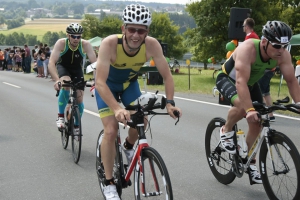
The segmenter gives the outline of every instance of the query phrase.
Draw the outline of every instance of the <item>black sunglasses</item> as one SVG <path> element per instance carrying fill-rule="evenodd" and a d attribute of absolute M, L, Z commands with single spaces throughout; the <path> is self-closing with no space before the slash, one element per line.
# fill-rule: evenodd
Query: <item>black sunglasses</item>
<path fill-rule="evenodd" d="M 131 27 L 126 27 L 126 29 L 127 29 L 129 33 L 134 34 L 136 32 L 141 35 L 146 33 L 149 31 L 145 29 L 139 29 Z"/>
<path fill-rule="evenodd" d="M 284 44 L 273 43 L 269 41 L 269 42 L 272 46 L 273 48 L 278 49 L 284 48 L 285 49 L 288 47 L 289 43 L 282 45 Z"/>
<path fill-rule="evenodd" d="M 81 35 L 69 35 L 74 39 L 80 39 L 81 37 Z"/>

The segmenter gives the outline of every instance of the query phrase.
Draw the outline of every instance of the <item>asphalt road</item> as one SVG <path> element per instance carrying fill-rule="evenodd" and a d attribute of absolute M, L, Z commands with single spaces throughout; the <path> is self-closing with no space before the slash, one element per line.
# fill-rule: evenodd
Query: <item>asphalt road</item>
<path fill-rule="evenodd" d="M 60 134 L 57 130 L 55 122 L 57 115 L 57 100 L 52 82 L 47 79 L 37 78 L 32 74 L 28 74 L 0 71 L 0 128 L 0 199 L 7 200 L 13 200 L 18 199 L 27 200 L 51 200 L 55 199 L 74 200 L 86 199 L 90 200 L 103 199 L 98 184 L 95 167 L 95 156 L 96 141 L 102 125 L 97 113 L 95 99 L 90 96 L 89 88 L 86 89 L 85 102 L 85 112 L 82 119 L 83 127 L 83 142 L 81 159 L 77 165 L 73 162 L 70 145 L 65 151 L 61 146 Z M 183 110 L 183 116 L 175 127 L 175 121 L 167 116 L 156 116 L 151 120 L 152 140 L 148 137 L 153 147 L 159 151 L 165 162 L 171 178 L 173 188 L 174 198 L 180 200 L 227 199 L 252 199 L 260 200 L 268 199 L 262 185 L 256 185 L 250 186 L 249 181 L 246 175 L 229 185 L 222 185 L 213 176 L 208 166 L 205 156 L 204 142 L 206 126 L 212 118 L 218 116 L 225 117 L 229 107 L 217 105 L 217 97 L 194 94 L 182 94 L 176 93 L 175 103 Z M 299 120 L 276 115 L 276 121 L 273 127 L 287 134 L 295 143 L 299 150 Z M 133 200 L 133 186 L 123 190 L 122 200 Z M 245 130 L 245 122 L 241 121 L 238 125 Z M 126 130 L 122 130 L 122 137 L 126 137 Z"/>

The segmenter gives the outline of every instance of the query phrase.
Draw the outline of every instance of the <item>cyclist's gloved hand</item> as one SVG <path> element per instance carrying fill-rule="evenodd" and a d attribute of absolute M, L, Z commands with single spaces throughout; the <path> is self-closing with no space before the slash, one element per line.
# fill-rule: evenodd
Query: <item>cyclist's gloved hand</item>
<path fill-rule="evenodd" d="M 125 125 L 128 123 L 126 122 L 131 120 L 130 116 L 130 112 L 127 110 L 123 108 L 121 108 L 115 111 L 115 116 L 117 120 L 117 121 L 121 122 Z"/>

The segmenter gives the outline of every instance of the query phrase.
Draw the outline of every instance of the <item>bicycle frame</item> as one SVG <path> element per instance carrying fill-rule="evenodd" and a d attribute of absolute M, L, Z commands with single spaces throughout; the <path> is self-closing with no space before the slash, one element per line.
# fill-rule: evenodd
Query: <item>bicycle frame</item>
<path fill-rule="evenodd" d="M 269 139 L 272 129 L 270 128 L 269 121 L 268 119 L 262 119 L 262 121 L 261 123 L 263 127 L 256 139 L 254 143 L 248 153 L 248 159 L 246 163 L 244 164 L 244 168 L 248 168 L 250 164 L 250 162 L 254 159 L 264 140 L 266 141 L 266 143 L 268 150 L 268 155 L 271 161 L 272 161 L 272 165 L 274 173 L 275 173 L 275 166 L 274 164 L 272 151 L 270 147 L 270 144 Z M 276 148 L 277 153 L 281 159 L 282 163 L 284 163 L 280 151 Z M 286 170 L 288 170 L 287 168 Z"/>

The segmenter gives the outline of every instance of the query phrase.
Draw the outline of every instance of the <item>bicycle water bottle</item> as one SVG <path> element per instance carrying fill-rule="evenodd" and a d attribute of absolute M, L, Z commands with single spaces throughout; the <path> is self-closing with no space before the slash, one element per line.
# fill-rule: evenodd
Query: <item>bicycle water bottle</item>
<path fill-rule="evenodd" d="M 238 146 L 239 154 L 242 158 L 246 158 L 248 153 L 248 148 L 246 142 L 244 131 L 243 132 L 240 128 L 239 130 L 236 134 L 237 138 L 237 142 Z"/>

